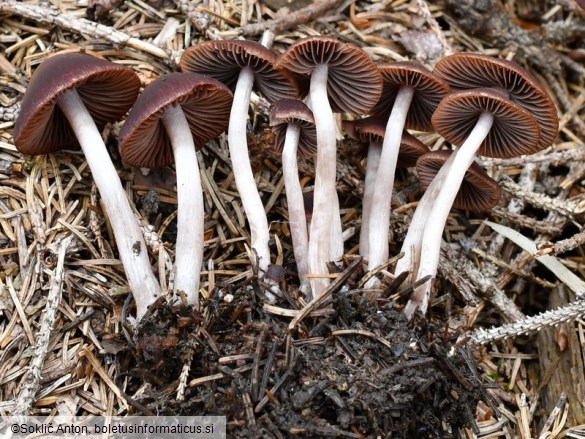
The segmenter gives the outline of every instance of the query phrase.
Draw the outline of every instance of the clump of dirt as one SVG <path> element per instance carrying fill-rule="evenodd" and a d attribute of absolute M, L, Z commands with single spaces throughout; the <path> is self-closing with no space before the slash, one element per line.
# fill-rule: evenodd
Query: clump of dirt
<path fill-rule="evenodd" d="M 158 307 L 144 323 L 138 337 L 135 366 L 140 377 L 151 377 L 152 393 L 143 397 L 136 406 L 149 412 L 173 415 L 227 415 L 228 437 L 366 437 L 443 438 L 456 435 L 458 430 L 473 422 L 473 413 L 482 394 L 481 387 L 462 352 L 449 346 L 444 327 L 422 320 L 407 322 L 396 302 L 386 299 L 365 299 L 362 292 L 343 287 L 328 305 L 330 312 L 320 317 L 309 317 L 292 331 L 287 330 L 291 319 L 266 313 L 262 306 L 261 288 L 257 284 L 240 287 L 230 302 L 216 296 L 204 306 L 203 316 L 184 307 L 177 310 L 165 305 Z M 190 360 L 188 383 L 183 400 L 177 400 L 174 392 L 184 364 Z"/>

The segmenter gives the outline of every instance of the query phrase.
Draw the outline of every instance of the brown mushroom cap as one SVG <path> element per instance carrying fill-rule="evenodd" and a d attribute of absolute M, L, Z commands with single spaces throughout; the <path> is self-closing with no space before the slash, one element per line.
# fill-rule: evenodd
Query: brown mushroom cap
<path fill-rule="evenodd" d="M 478 154 L 490 157 L 503 158 L 508 158 L 526 154 L 533 154 L 541 149 L 539 126 L 532 114 L 518 105 L 513 103 L 497 90 L 484 88 L 456 92 L 451 94 L 440 103 L 432 118 L 433 125 L 438 133 L 451 143 L 461 146 L 474 128 L 482 112 L 490 112 L 494 117 L 493 125 L 480 147 Z"/>
<path fill-rule="evenodd" d="M 174 163 L 173 147 L 163 125 L 162 118 L 167 107 L 179 104 L 190 126 L 196 148 L 200 148 L 227 128 L 233 95 L 227 87 L 215 79 L 191 73 L 171 73 L 162 76 L 147 86 L 137 100 L 119 134 L 120 154 L 129 165 L 140 167 L 162 167 Z"/>
<path fill-rule="evenodd" d="M 428 146 L 426 145 L 417 138 L 406 131 L 403 131 L 398 159 L 397 162 L 397 168 L 403 168 L 414 167 L 420 157 L 429 152 Z"/>
<path fill-rule="evenodd" d="M 294 124 L 300 128 L 298 151 L 299 155 L 304 156 L 311 156 L 317 153 L 317 140 L 315 124 L 312 111 L 306 105 L 300 101 L 291 99 L 284 99 L 275 103 L 272 107 L 269 114 L 269 124 L 273 129 L 275 136 L 275 148 L 282 153 L 288 125 Z"/>
<path fill-rule="evenodd" d="M 47 58 L 35 71 L 28 85 L 14 129 L 14 141 L 17 148 L 22 154 L 39 155 L 78 147 L 79 143 L 65 116 L 56 104 L 58 96 L 67 90 L 75 89 L 94 120 L 98 130 L 102 130 L 107 123 L 115 121 L 124 116 L 136 99 L 140 88 L 140 80 L 131 69 L 111 62 L 83 54 L 75 53 L 66 53 Z"/>
<path fill-rule="evenodd" d="M 278 59 L 277 66 L 292 71 L 302 81 L 307 81 L 316 65 L 328 64 L 328 94 L 332 110 L 336 112 L 343 112 L 355 115 L 367 114 L 378 100 L 382 89 L 382 78 L 375 65 L 369 58 L 365 52 L 353 45 L 343 43 L 333 37 L 317 36 L 311 36 L 303 39 L 291 45 L 285 53 Z"/>
<path fill-rule="evenodd" d="M 376 142 L 382 145 L 385 134 L 385 119 L 379 116 L 373 116 L 361 119 L 349 121 L 345 119 L 342 123 L 342 129 L 349 137 L 362 142 Z M 428 147 L 418 139 L 405 130 L 402 134 L 399 153 L 396 166 L 398 168 L 414 167 L 418 158 L 429 151 Z"/>
<path fill-rule="evenodd" d="M 498 204 L 500 197 L 500 189 L 496 181 L 491 178 L 481 166 L 474 162 L 467 171 L 458 193 L 453 204 L 454 208 L 477 212 L 481 212 L 489 210 Z M 416 167 L 420 182 L 421 187 L 425 190 L 431 183 L 443 165 L 453 152 L 442 150 L 427 153 L 420 157 L 416 163 Z"/>
<path fill-rule="evenodd" d="M 237 83 L 240 71 L 244 67 L 249 67 L 255 72 L 254 83 L 254 88 L 260 92 L 268 101 L 273 102 L 286 98 L 296 98 L 299 94 L 298 84 L 292 75 L 285 70 L 275 67 L 277 56 L 267 48 L 256 42 L 237 40 L 213 41 L 201 43 L 186 50 L 183 54 L 179 63 L 179 68 L 184 72 L 191 72 L 209 76 L 221 82 L 234 91 Z"/>
<path fill-rule="evenodd" d="M 351 138 L 363 143 L 377 143 L 381 145 L 383 142 L 385 134 L 385 122 L 383 118 L 376 116 L 372 116 L 361 119 L 351 120 L 342 120 L 342 131 L 346 133 Z"/>
<path fill-rule="evenodd" d="M 534 116 L 539 125 L 541 135 L 540 144 L 542 149 L 550 145 L 557 136 L 558 128 L 558 118 L 555 104 L 546 90 L 536 78 L 524 68 L 513 62 L 491 57 L 486 55 L 470 53 L 460 53 L 443 58 L 437 63 L 433 71 L 438 77 L 446 81 L 454 91 L 461 90 L 487 87 L 502 88 L 508 91 L 511 101 L 527 110 Z"/>
<path fill-rule="evenodd" d="M 372 113 L 382 115 L 387 119 L 392 109 L 400 87 L 409 86 L 415 90 L 408 112 L 405 124 L 405 128 L 423 131 L 432 131 L 431 117 L 439 103 L 450 91 L 449 85 L 417 62 L 405 61 L 407 62 L 395 62 L 378 64 L 378 68 L 382 75 L 383 81 L 382 93 L 378 102 L 372 109 Z"/>

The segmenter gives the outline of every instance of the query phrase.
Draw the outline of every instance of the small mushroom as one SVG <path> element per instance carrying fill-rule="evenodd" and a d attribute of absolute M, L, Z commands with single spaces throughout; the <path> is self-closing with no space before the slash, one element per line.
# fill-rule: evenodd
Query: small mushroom
<path fill-rule="evenodd" d="M 139 94 L 140 82 L 136 74 L 130 69 L 105 60 L 82 54 L 66 53 L 47 58 L 36 70 L 30 81 L 22 102 L 21 112 L 15 124 L 14 143 L 21 153 L 33 155 L 47 154 L 63 149 L 81 146 L 95 182 L 99 191 L 117 243 L 119 255 L 125 270 L 137 307 L 137 317 L 141 318 L 160 293 L 160 287 L 152 271 L 145 242 L 142 233 L 128 199 L 102 139 L 100 132 L 107 123 L 115 121 L 124 116 Z"/>
<path fill-rule="evenodd" d="M 225 85 L 211 78 L 191 73 L 169 73 L 148 84 L 133 106 L 119 134 L 120 152 L 124 160 L 132 166 L 151 168 L 167 166 L 174 163 L 176 168 L 178 205 L 177 220 L 177 235 L 175 257 L 175 275 L 174 290 L 185 294 L 188 303 L 197 308 L 201 265 L 203 257 L 204 211 L 202 189 L 196 151 L 227 128 L 233 94 Z"/>
<path fill-rule="evenodd" d="M 477 162 L 473 162 L 466 172 L 461 185 L 453 202 L 453 208 L 475 212 L 483 212 L 488 211 L 497 205 L 500 199 L 501 191 L 498 185 Z M 444 164 L 453 153 L 452 151 L 442 150 L 427 153 L 420 157 L 416 163 L 416 168 L 420 183 L 421 189 L 424 190 L 429 186 Z"/>
<path fill-rule="evenodd" d="M 299 278 L 301 282 L 301 290 L 308 292 L 308 277 L 309 272 L 308 257 L 308 231 L 302 190 L 300 185 L 297 160 L 297 153 L 302 156 L 308 156 L 316 154 L 316 133 L 313 114 L 307 106 L 298 100 L 285 99 L 274 104 L 270 111 L 269 122 L 275 133 L 275 147 L 282 152 L 282 164 L 293 247 Z"/>
<path fill-rule="evenodd" d="M 387 120 L 379 171 L 376 176 L 372 204 L 377 210 L 376 216 L 370 216 L 369 233 L 369 248 L 368 269 L 373 269 L 386 261 L 389 255 L 389 238 L 391 207 L 391 198 L 402 133 L 405 128 L 426 131 L 432 130 L 431 117 L 438 104 L 449 93 L 449 85 L 416 62 L 391 62 L 377 65 L 383 77 L 383 90 L 378 102 L 372 111 L 385 116 Z M 365 286 L 373 288 L 379 281 L 374 276 Z"/>
<path fill-rule="evenodd" d="M 188 49 L 182 55 L 179 66 L 182 71 L 207 75 L 227 85 L 234 93 L 228 130 L 228 144 L 235 181 L 245 213 L 248 219 L 251 235 L 251 245 L 258 259 L 258 269 L 264 274 L 270 265 L 269 232 L 267 217 L 256 184 L 249 159 L 247 139 L 247 120 L 252 90 L 256 89 L 271 102 L 286 98 L 296 98 L 299 92 L 296 82 L 286 71 L 273 67 L 278 57 L 261 44 L 250 41 L 231 40 L 205 42 Z"/>
<path fill-rule="evenodd" d="M 291 45 L 278 61 L 277 66 L 289 70 L 303 79 L 310 78 L 309 100 L 315 119 L 318 143 L 314 197 L 314 213 L 311 223 L 309 250 L 309 267 L 312 274 L 319 275 L 328 275 L 327 261 L 338 259 L 343 253 L 343 241 L 336 184 L 336 128 L 333 111 L 344 112 L 354 115 L 366 114 L 378 100 L 382 87 L 380 74 L 365 52 L 355 46 L 342 43 L 333 37 L 313 36 L 303 39 Z M 318 297 L 329 283 L 328 277 L 313 277 L 311 283 L 314 297 Z M 331 234 L 331 228 L 339 233 Z"/>
<path fill-rule="evenodd" d="M 370 216 L 378 213 L 378 207 L 373 208 L 372 201 L 376 177 L 380 161 L 386 126 L 385 119 L 377 116 L 373 116 L 362 119 L 342 122 L 342 130 L 351 138 L 368 144 L 368 148 L 364 184 L 364 193 L 362 203 L 362 218 L 359 245 L 359 253 L 367 260 L 369 256 L 369 230 Z M 428 152 L 428 147 L 406 131 L 403 131 L 396 168 L 415 166 L 417 158 Z"/>

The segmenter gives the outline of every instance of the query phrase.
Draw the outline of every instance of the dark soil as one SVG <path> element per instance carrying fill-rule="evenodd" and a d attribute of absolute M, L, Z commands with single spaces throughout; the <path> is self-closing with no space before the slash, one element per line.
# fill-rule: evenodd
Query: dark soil
<path fill-rule="evenodd" d="M 333 311 L 327 316 L 306 319 L 292 332 L 287 331 L 291 319 L 265 313 L 262 306 L 261 287 L 256 283 L 240 287 L 230 304 L 218 295 L 203 307 L 204 315 L 191 312 L 188 308 L 172 309 L 165 304 L 158 304 L 139 330 L 134 358 L 125 365 L 126 373 L 135 377 L 129 390 L 134 392 L 145 380 L 153 386 L 150 396 L 133 403 L 137 412 L 143 414 L 196 415 L 226 415 L 229 437 L 277 438 L 286 437 L 345 437 L 442 438 L 453 437 L 463 426 L 472 426 L 476 403 L 485 396 L 466 351 L 453 347 L 454 341 L 446 337 L 446 327 L 426 321 L 407 322 L 400 312 L 400 305 L 388 299 L 367 299 L 350 284 L 343 287 L 329 304 Z M 188 381 L 220 373 L 222 378 L 187 387 L 183 401 L 176 401 L 175 389 L 184 363 L 192 357 Z M 230 362 L 228 356 L 250 354 Z M 432 322 L 441 322 L 435 315 Z M 345 334 L 334 332 L 345 329 Z"/>

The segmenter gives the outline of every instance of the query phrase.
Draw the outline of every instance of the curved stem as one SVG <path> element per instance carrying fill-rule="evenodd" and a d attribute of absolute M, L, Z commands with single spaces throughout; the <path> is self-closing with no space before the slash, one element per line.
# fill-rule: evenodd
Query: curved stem
<path fill-rule="evenodd" d="M 261 274 L 267 270 L 270 264 L 270 253 L 268 245 L 269 239 L 269 231 L 267 218 L 264 209 L 256 184 L 249 159 L 246 126 L 250 100 L 254 79 L 254 74 L 251 68 L 245 66 L 240 73 L 234 95 L 230 116 L 228 131 L 228 141 L 229 149 L 235 181 L 245 213 L 248 219 L 251 236 L 251 245 L 259 260 L 258 267 Z M 251 262 L 255 265 L 255 261 Z"/>
<path fill-rule="evenodd" d="M 330 256 L 330 248 L 331 224 L 333 217 L 331 196 L 335 193 L 336 161 L 336 153 L 335 120 L 328 100 L 327 87 L 328 69 L 327 65 L 318 65 L 311 75 L 310 96 L 316 126 L 318 147 L 315 180 L 313 217 L 311 223 L 309 250 L 309 267 L 312 274 L 321 275 L 327 275 L 328 271 L 326 263 Z M 328 285 L 330 281 L 326 278 L 311 278 L 311 284 L 314 298 L 318 297 Z"/>
<path fill-rule="evenodd" d="M 375 214 L 370 215 L 369 238 L 369 252 L 368 269 L 372 270 L 387 260 L 389 255 L 389 232 L 391 208 L 391 201 L 396 165 L 400 148 L 401 139 L 406 119 L 414 93 L 414 89 L 410 87 L 401 87 L 397 95 L 386 127 L 379 169 L 376 178 L 372 204 L 375 208 Z M 378 279 L 373 277 L 365 287 L 372 287 L 379 283 Z"/>
<path fill-rule="evenodd" d="M 456 150 L 444 164 L 424 193 L 419 202 L 409 225 L 408 230 L 401 249 L 404 256 L 398 260 L 395 268 L 394 275 L 398 275 L 407 270 L 410 274 L 405 282 L 413 282 L 419 267 L 423 231 L 427 220 L 430 216 L 435 200 L 439 193 L 457 152 Z"/>
<path fill-rule="evenodd" d="M 375 181 L 377 174 L 381 156 L 382 148 L 380 144 L 371 142 L 368 147 L 368 149 L 364 187 L 364 195 L 362 203 L 362 218 L 359 245 L 359 252 L 365 259 L 369 259 L 369 225 L 372 206 L 372 201 Z"/>
<path fill-rule="evenodd" d="M 188 303 L 198 308 L 200 274 L 203 257 L 204 229 L 204 218 L 203 195 L 196 153 L 196 149 L 188 123 L 182 110 L 179 106 L 171 106 L 166 112 L 162 120 L 172 145 L 176 170 L 178 207 L 177 216 L 177 232 L 175 262 L 175 281 L 174 286 L 175 292 L 183 291 L 187 298 Z"/>
<path fill-rule="evenodd" d="M 282 156 L 282 165 L 289 217 L 289 221 L 291 232 L 293 247 L 297 268 L 302 290 L 306 290 L 308 283 L 309 266 L 308 265 L 308 235 L 303 196 L 299 178 L 297 159 L 297 154 L 300 131 L 300 127 L 296 125 L 289 125 L 287 129 L 285 141 Z"/>
<path fill-rule="evenodd" d="M 430 275 L 432 278 L 416 289 L 403 312 L 410 318 L 418 306 L 422 314 L 425 314 L 429 303 L 432 280 L 436 274 L 439 262 L 442 233 L 455 198 L 469 167 L 472 163 L 479 148 L 491 129 L 494 119 L 492 113 L 482 112 L 473 130 L 458 151 L 450 167 L 440 191 L 436 199 L 423 232 L 420 265 L 417 275 L 417 280 Z"/>
<path fill-rule="evenodd" d="M 145 242 L 142 233 L 121 183 L 117 171 L 113 165 L 100 134 L 91 116 L 76 91 L 72 90 L 63 93 L 58 100 L 58 105 L 68 120 L 78 139 L 92 173 L 93 178 L 102 198 L 117 244 L 119 255 L 125 270 L 129 285 L 132 291 L 137 307 L 137 318 L 140 319 L 145 314 L 147 307 L 155 301 L 160 293 L 160 287 L 152 271 Z"/>

